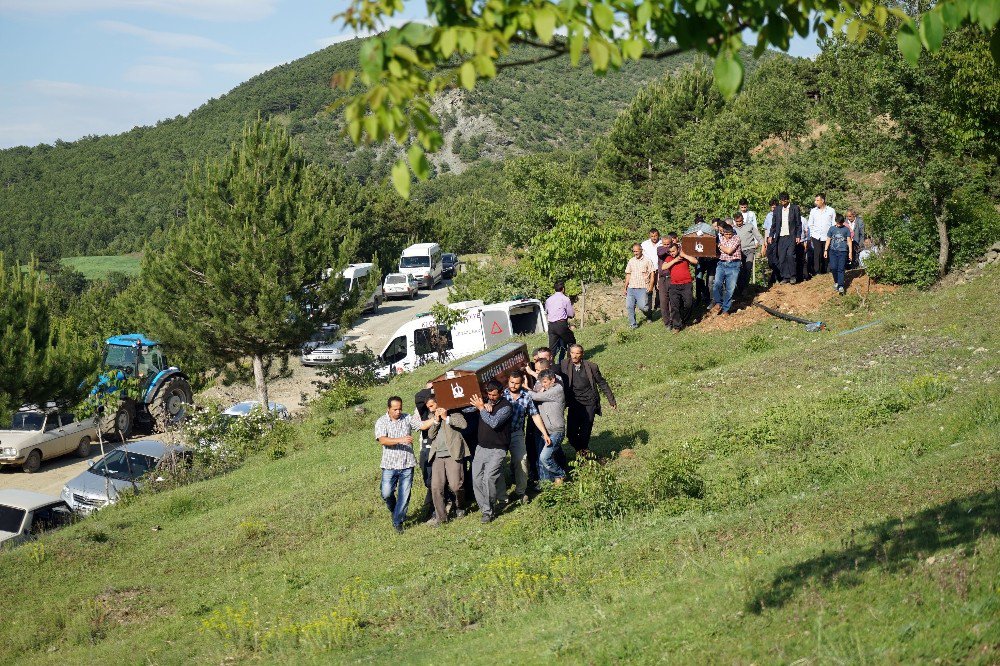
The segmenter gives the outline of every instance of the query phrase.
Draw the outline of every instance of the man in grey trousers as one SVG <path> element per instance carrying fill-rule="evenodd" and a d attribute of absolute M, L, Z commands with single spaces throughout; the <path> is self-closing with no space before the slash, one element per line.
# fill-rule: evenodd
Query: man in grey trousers
<path fill-rule="evenodd" d="M 502 386 L 492 379 L 486 386 L 486 402 L 478 394 L 471 397 L 470 402 L 479 412 L 478 441 L 472 464 L 473 492 L 482 515 L 481 522 L 488 523 L 493 520 L 497 502 L 502 499 L 497 496 L 496 486 L 502 472 L 502 467 L 510 446 L 512 407 L 501 395 Z"/>

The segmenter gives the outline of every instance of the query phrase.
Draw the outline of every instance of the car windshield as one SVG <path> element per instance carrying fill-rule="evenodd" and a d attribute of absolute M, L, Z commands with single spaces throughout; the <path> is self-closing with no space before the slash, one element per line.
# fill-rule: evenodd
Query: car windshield
<path fill-rule="evenodd" d="M 25 514 L 25 510 L 4 505 L 0 505 L 0 531 L 16 533 L 20 532 L 21 527 Z"/>
<path fill-rule="evenodd" d="M 426 256 L 412 256 L 410 257 L 401 257 L 400 262 L 400 268 L 409 268 L 430 267 L 430 257 Z"/>
<path fill-rule="evenodd" d="M 30 431 L 38 431 L 42 429 L 44 421 L 44 415 L 37 412 L 18 412 L 13 415 L 12 421 L 11 430 Z"/>
<path fill-rule="evenodd" d="M 447 253 L 442 255 L 443 261 L 446 263 L 451 263 L 456 261 L 457 260 L 457 256 L 453 254 Z"/>
<path fill-rule="evenodd" d="M 133 452 L 127 452 L 123 449 L 115 449 L 92 467 L 90 471 L 98 475 L 128 481 L 137 480 L 148 472 L 156 467 L 158 461 L 153 457 Z"/>
<path fill-rule="evenodd" d="M 390 284 L 403 283 L 407 283 L 407 277 L 403 275 L 399 274 L 393 274 L 395 275 L 390 275 L 386 278 L 386 282 Z"/>
<path fill-rule="evenodd" d="M 123 368 L 121 369 L 134 367 L 137 356 L 135 347 L 112 345 L 108 345 L 105 350 L 103 363 L 106 367 Z"/>

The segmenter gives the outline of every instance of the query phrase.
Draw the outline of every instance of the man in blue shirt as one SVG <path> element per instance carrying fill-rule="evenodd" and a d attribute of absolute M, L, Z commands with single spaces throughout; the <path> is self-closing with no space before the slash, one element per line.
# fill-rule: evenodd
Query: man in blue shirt
<path fill-rule="evenodd" d="M 535 426 L 547 445 L 550 440 L 544 423 L 530 394 L 523 386 L 525 375 L 521 369 L 512 369 L 508 375 L 508 384 L 501 396 L 511 405 L 512 411 L 510 430 L 510 446 L 511 462 L 515 483 L 515 499 L 526 503 L 529 499 L 527 494 L 529 473 L 525 431 L 526 416 L 530 416 Z"/>

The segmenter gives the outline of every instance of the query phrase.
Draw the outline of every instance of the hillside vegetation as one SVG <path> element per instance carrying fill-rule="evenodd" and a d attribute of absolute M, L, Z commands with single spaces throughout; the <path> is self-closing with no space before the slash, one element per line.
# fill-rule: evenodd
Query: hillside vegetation
<path fill-rule="evenodd" d="M 379 452 L 370 431 L 389 394 L 400 393 L 412 409 L 412 394 L 441 369 L 434 365 L 369 392 L 363 416 L 321 399 L 303 421 L 270 437 L 263 452 L 237 471 L 203 482 L 137 498 L 0 557 L 0 661 L 31 663 L 135 662 L 204 663 L 248 659 L 321 663 L 352 661 L 511 663 L 542 662 L 781 662 L 996 663 L 1000 656 L 1000 395 L 997 329 L 1000 301 L 981 298 L 1000 289 L 1000 272 L 995 266 L 970 284 L 927 292 L 908 290 L 876 298 L 868 311 L 845 299 L 831 301 L 819 315 L 832 331 L 815 334 L 773 319 L 739 331 L 668 336 L 656 325 L 631 333 L 606 325 L 585 328 L 580 337 L 619 395 L 619 408 L 598 419 L 593 449 L 608 462 L 576 469 L 576 479 L 483 527 L 475 515 L 435 530 L 413 522 L 402 536 L 394 535 L 377 487 Z M 835 334 L 871 320 L 881 323 L 847 336 Z M 414 512 L 423 489 L 414 486 Z"/>
<path fill-rule="evenodd" d="M 0 250 L 17 259 L 27 259 L 32 252 L 63 256 L 129 253 L 138 250 L 160 230 L 186 216 L 183 182 L 193 163 L 221 157 L 246 124 L 259 115 L 284 123 L 313 163 L 344 169 L 350 180 L 379 182 L 387 175 L 396 154 L 391 150 L 357 149 L 340 134 L 340 115 L 324 111 L 340 94 L 328 85 L 333 72 L 356 64 L 360 40 L 338 44 L 255 77 L 188 114 L 114 136 L 91 136 L 78 141 L 0 150 Z M 520 70 L 516 79 L 502 79 L 459 101 L 448 121 L 482 117 L 488 121 L 461 138 L 495 146 L 492 156 L 582 147 L 607 130 L 615 116 L 643 84 L 690 60 L 683 56 L 666 63 L 638 63 L 595 82 L 586 67 L 574 69 L 564 62 L 544 63 Z M 478 153 L 466 151 L 460 160 L 471 164 L 480 160 Z"/>

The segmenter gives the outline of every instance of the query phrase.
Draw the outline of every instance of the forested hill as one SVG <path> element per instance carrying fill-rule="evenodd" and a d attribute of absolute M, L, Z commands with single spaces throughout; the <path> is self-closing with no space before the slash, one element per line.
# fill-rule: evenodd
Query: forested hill
<path fill-rule="evenodd" d="M 395 155 L 367 148 L 357 150 L 339 134 L 339 116 L 324 111 L 337 94 L 328 84 L 333 71 L 356 64 L 360 40 L 338 44 L 255 77 L 191 113 L 114 136 L 88 137 L 78 141 L 0 150 L 0 251 L 21 260 L 34 253 L 49 257 L 124 253 L 140 249 L 151 234 L 184 215 L 183 181 L 193 162 L 223 154 L 246 120 L 260 115 L 282 119 L 312 160 L 330 166 L 341 164 L 358 180 L 386 175 Z M 641 62 L 599 79 L 585 66 L 575 69 L 560 60 L 515 70 L 500 79 L 469 94 L 450 93 L 436 103 L 447 131 L 446 149 L 434 163 L 439 172 L 458 170 L 479 160 L 501 158 L 506 155 L 579 147 L 606 131 L 617 114 L 644 84 L 688 59 L 676 58 L 667 63 Z"/>

